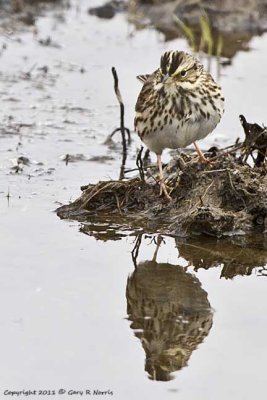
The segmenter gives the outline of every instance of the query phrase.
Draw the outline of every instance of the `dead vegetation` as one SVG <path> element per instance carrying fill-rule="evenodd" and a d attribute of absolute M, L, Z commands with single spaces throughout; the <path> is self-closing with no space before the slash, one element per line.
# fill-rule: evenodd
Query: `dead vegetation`
<path fill-rule="evenodd" d="M 115 222 L 117 218 L 131 229 L 141 229 L 148 231 L 187 237 L 192 235 L 205 234 L 217 237 L 241 235 L 251 232 L 266 232 L 267 226 L 267 188 L 266 167 L 263 159 L 260 165 L 247 164 L 248 146 L 246 140 L 244 145 L 237 144 L 231 147 L 220 151 L 215 148 L 211 149 L 213 157 L 211 165 L 196 164 L 194 155 L 181 155 L 172 160 L 164 169 L 167 184 L 172 199 L 171 203 L 159 196 L 159 186 L 157 182 L 156 168 L 151 167 L 146 170 L 146 181 L 137 176 L 129 180 L 107 181 L 100 182 L 95 185 L 90 184 L 82 188 L 83 192 L 81 196 L 71 204 L 60 207 L 57 212 L 60 217 L 84 221 L 96 216 L 103 218 L 107 217 Z M 254 141 L 250 153 L 258 151 Z"/>

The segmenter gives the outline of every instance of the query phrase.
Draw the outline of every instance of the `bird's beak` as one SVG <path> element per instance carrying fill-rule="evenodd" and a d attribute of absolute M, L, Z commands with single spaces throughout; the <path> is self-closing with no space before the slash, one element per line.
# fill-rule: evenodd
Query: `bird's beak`
<path fill-rule="evenodd" d="M 163 76 L 162 83 L 165 83 L 169 77 L 170 77 L 168 73 L 167 73 Z"/>

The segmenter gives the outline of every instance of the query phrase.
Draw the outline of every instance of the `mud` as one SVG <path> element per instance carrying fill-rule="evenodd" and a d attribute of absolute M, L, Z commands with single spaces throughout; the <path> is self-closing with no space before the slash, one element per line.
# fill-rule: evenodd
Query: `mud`
<path fill-rule="evenodd" d="M 28 26 L 35 26 L 37 19 L 51 9 L 51 7 L 59 7 L 59 9 L 66 8 L 68 5 L 67 1 L 61 0 L 10 0 L 8 1 L 0 1 L 0 29 L 5 32 L 6 36 L 12 34 L 16 31 L 24 30 Z"/>
<path fill-rule="evenodd" d="M 84 187 L 81 197 L 70 204 L 57 209 L 57 214 L 62 218 L 76 219 L 80 221 L 90 220 L 90 216 L 96 216 L 103 217 L 109 215 L 113 222 L 116 222 L 116 218 L 131 228 L 141 228 L 147 231 L 157 231 L 164 234 L 187 237 L 203 234 L 217 237 L 243 235 L 254 232 L 267 233 L 267 183 L 266 168 L 264 163 L 259 167 L 252 167 L 242 162 L 237 150 L 233 152 L 223 150 L 214 157 L 211 165 L 197 163 L 193 155 L 180 156 L 172 160 L 164 169 L 167 184 L 172 200 L 171 202 L 160 196 L 156 173 L 145 180 L 135 178 L 128 180 L 106 181 Z"/>
<path fill-rule="evenodd" d="M 262 35 L 267 29 L 267 5 L 266 0 L 239 0 L 235 1 L 231 0 L 223 1 L 194 0 L 189 2 L 185 0 L 171 0 L 167 1 L 153 0 L 139 0 L 135 1 L 131 0 L 125 3 L 112 0 L 99 7 L 93 8 L 89 10 L 90 13 L 101 18 L 112 18 L 119 12 L 124 10 L 128 12 L 128 17 L 130 22 L 135 24 L 137 29 L 141 29 L 153 26 L 155 29 L 164 34 L 165 40 L 171 40 L 175 38 L 186 36 L 185 32 L 175 17 L 188 27 L 194 38 L 194 46 L 202 51 L 209 51 L 203 40 L 203 33 L 200 21 L 204 14 L 207 19 L 213 45 L 211 50 L 212 54 L 217 55 L 219 47 L 222 47 L 219 54 L 230 59 L 240 50 L 248 51 L 251 39 L 256 35 Z"/>

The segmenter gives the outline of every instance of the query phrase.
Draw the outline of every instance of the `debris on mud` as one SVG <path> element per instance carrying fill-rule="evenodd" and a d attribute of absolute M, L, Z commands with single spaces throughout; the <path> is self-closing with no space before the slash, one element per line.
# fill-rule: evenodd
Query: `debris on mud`
<path fill-rule="evenodd" d="M 128 6 L 129 20 L 135 24 L 139 29 L 143 27 L 152 26 L 164 34 L 167 41 L 181 36 L 190 31 L 190 37 L 194 37 L 195 44 L 201 47 L 201 38 L 203 38 L 203 15 L 208 22 L 208 29 L 213 45 L 211 51 L 215 56 L 218 51 L 218 46 L 214 43 L 219 42 L 223 43 L 221 54 L 227 58 L 231 58 L 240 50 L 247 50 L 249 42 L 254 35 L 260 35 L 266 31 L 266 0 L 234 0 L 223 1 L 217 0 L 213 1 L 205 0 L 185 1 L 187 0 L 170 0 L 166 1 L 156 0 L 138 0 L 134 1 L 128 0 Z M 208 49 L 201 49 L 207 52 Z"/>
<path fill-rule="evenodd" d="M 101 163 L 106 163 L 114 160 L 114 157 L 112 156 L 93 156 L 89 157 L 84 155 L 85 154 L 67 154 L 63 156 L 62 155 L 61 160 L 63 160 L 67 166 L 70 163 L 72 163 L 84 161 L 94 162 Z"/>
<path fill-rule="evenodd" d="M 59 217 L 84 221 L 89 221 L 97 216 L 102 219 L 106 217 L 111 221 L 116 223 L 116 219 L 127 229 L 141 229 L 147 232 L 158 232 L 171 235 L 186 237 L 202 234 L 218 237 L 244 235 L 253 232 L 267 233 L 267 184 L 266 167 L 263 160 L 260 166 L 250 165 L 243 161 L 243 151 L 249 149 L 247 145 L 236 144 L 230 148 L 218 151 L 215 157 L 211 158 L 212 164 L 207 165 L 197 163 L 193 155 L 181 155 L 173 159 L 164 169 L 164 173 L 171 198 L 171 203 L 159 196 L 159 186 L 157 182 L 157 170 L 152 167 L 148 169 L 149 175 L 145 180 L 135 177 L 127 180 L 105 181 L 82 187 L 83 192 L 81 196 L 71 204 L 62 206 L 56 210 Z"/>
<path fill-rule="evenodd" d="M 126 11 L 130 22 L 135 25 L 137 29 L 147 28 L 152 26 L 157 30 L 163 34 L 166 40 L 171 40 L 178 37 L 186 37 L 194 51 L 199 50 L 218 56 L 221 55 L 227 58 L 222 63 L 226 65 L 231 62 L 230 60 L 239 50 L 246 51 L 249 49 L 249 43 L 253 36 L 263 34 L 266 30 L 266 25 L 267 9 L 265 0 L 228 0 L 223 2 L 219 0 L 196 0 L 192 1 L 182 0 L 127 0 L 123 1 L 119 0 L 108 0 L 105 4 L 88 10 L 89 14 L 94 15 L 100 18 L 111 19 L 119 12 Z"/>
<path fill-rule="evenodd" d="M 245 145 L 245 160 L 246 162 L 249 156 L 255 157 L 253 155 L 253 151 L 257 150 L 257 158 L 253 160 L 255 161 L 255 166 L 259 166 L 263 163 L 266 156 L 267 150 L 267 129 L 264 125 L 262 127 L 255 123 L 254 124 L 248 123 L 243 115 L 240 115 L 239 118 L 244 130 L 245 136 L 244 147 Z"/>
<path fill-rule="evenodd" d="M 67 2 L 63 0 L 12 0 L 6 1 L 0 0 L 0 25 L 1 29 L 5 31 L 9 35 L 15 31 L 19 30 L 25 26 L 30 26 L 35 25 L 36 20 L 39 15 L 53 5 L 56 6 L 61 6 L 67 7 Z"/>
<path fill-rule="evenodd" d="M 112 19 L 117 13 L 125 10 L 126 8 L 126 4 L 124 1 L 118 0 L 113 0 L 109 1 L 103 5 L 97 7 L 91 8 L 88 9 L 88 13 L 91 15 L 95 15 L 99 18 L 106 19 Z"/>

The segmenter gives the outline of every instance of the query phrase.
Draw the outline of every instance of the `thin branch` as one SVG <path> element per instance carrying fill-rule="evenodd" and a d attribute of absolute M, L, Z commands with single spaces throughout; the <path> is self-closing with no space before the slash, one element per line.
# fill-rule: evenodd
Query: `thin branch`
<path fill-rule="evenodd" d="M 137 259 L 139 254 L 139 250 L 142 242 L 143 233 L 140 233 L 136 236 L 135 240 L 135 244 L 133 250 L 131 252 L 132 260 L 134 264 L 135 270 L 137 267 Z"/>
<path fill-rule="evenodd" d="M 143 183 L 145 180 L 144 169 L 142 157 L 142 153 L 144 148 L 143 147 L 142 145 L 141 148 L 137 155 L 136 162 L 137 167 L 139 171 L 140 179 Z"/>
<path fill-rule="evenodd" d="M 123 150 L 122 155 L 122 162 L 120 171 L 120 175 L 119 179 L 123 179 L 124 177 L 124 173 L 125 165 L 127 157 L 127 145 L 126 141 L 125 132 L 127 133 L 128 137 L 128 141 L 129 143 L 131 139 L 130 136 L 130 130 L 127 128 L 125 128 L 124 121 L 124 106 L 118 84 L 119 84 L 119 82 L 117 74 L 115 67 L 112 67 L 112 72 L 114 80 L 114 90 L 118 101 L 120 106 L 120 128 L 115 129 L 110 136 L 110 139 L 116 132 L 120 131 L 121 132 L 122 140 L 122 146 Z"/>
<path fill-rule="evenodd" d="M 209 158 L 209 161 L 214 161 L 220 158 L 220 157 L 224 157 L 231 154 L 232 153 L 236 153 L 236 151 L 243 148 L 244 147 L 243 143 L 241 144 L 236 144 L 232 146 L 229 146 L 219 152 L 219 154 L 214 157 Z M 229 148 L 231 150 L 225 151 L 223 150 L 227 149 Z"/>

